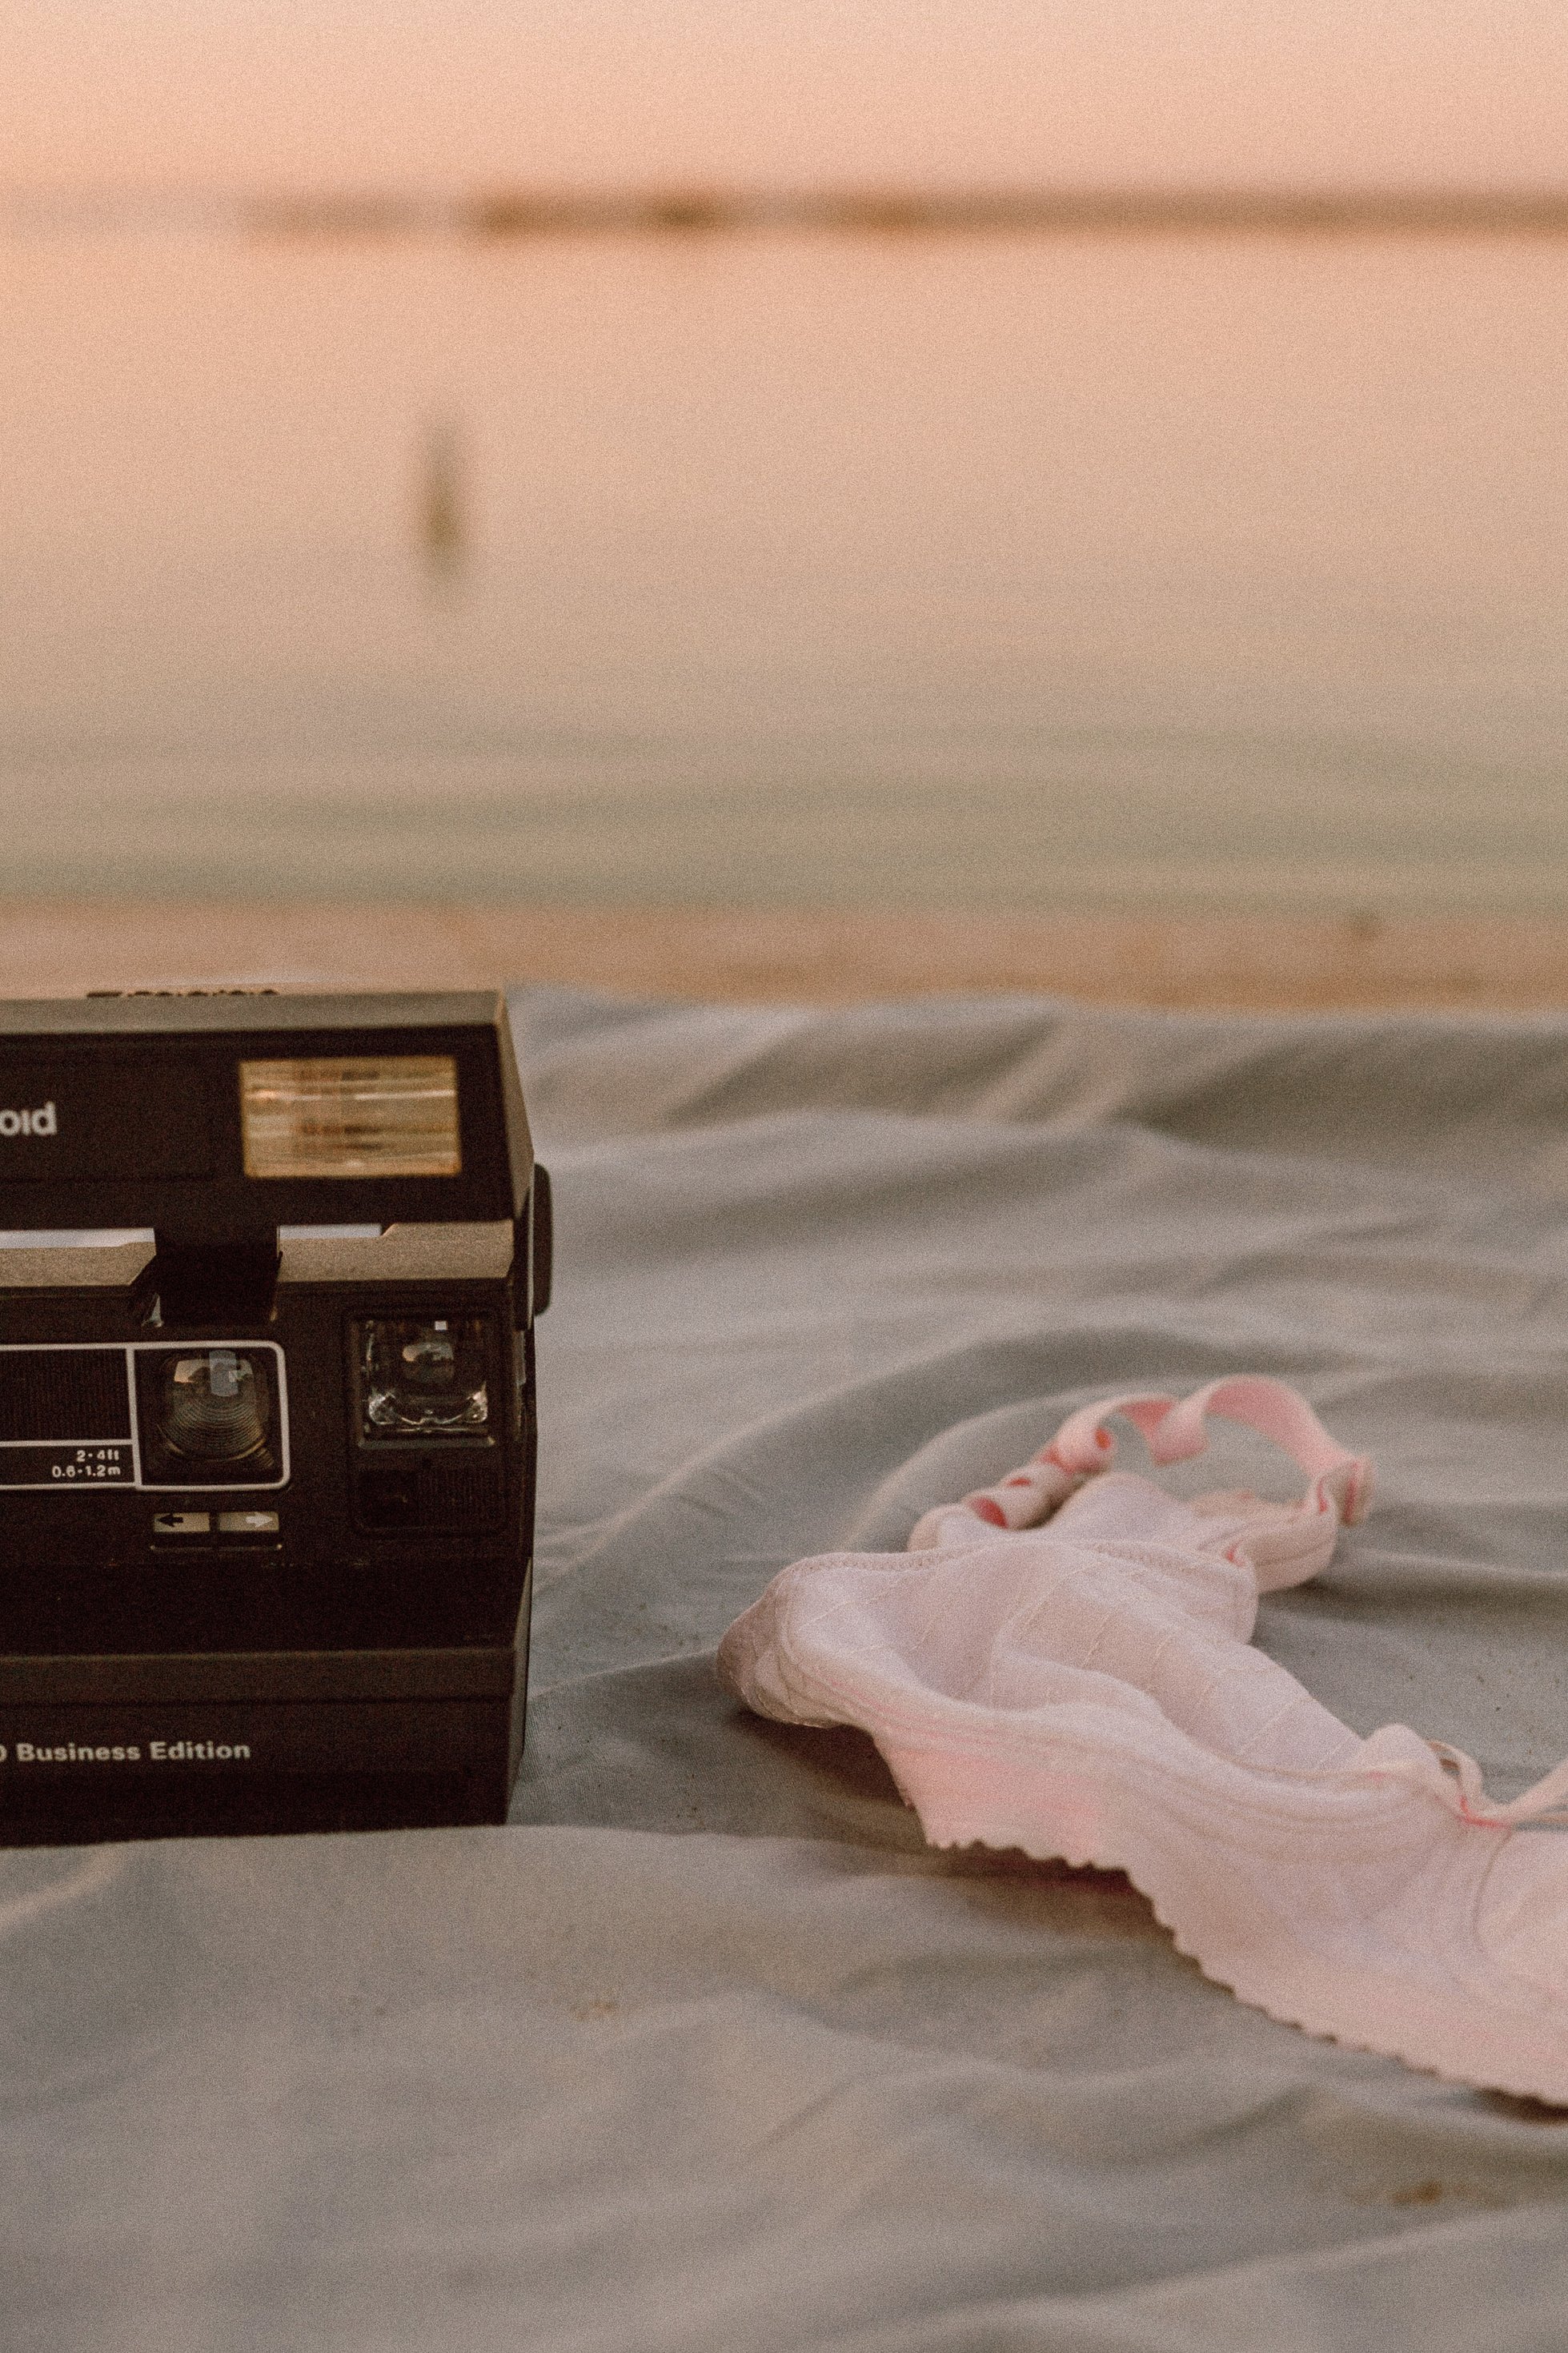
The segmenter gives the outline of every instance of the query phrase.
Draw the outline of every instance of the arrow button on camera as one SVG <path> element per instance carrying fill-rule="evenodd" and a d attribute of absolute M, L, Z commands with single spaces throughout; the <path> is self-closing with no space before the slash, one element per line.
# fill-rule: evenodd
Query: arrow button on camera
<path fill-rule="evenodd" d="M 210 1533 L 211 1516 L 207 1512 L 182 1511 L 167 1511 L 155 1514 L 153 1524 L 154 1535 L 163 1536 L 205 1535 Z"/>

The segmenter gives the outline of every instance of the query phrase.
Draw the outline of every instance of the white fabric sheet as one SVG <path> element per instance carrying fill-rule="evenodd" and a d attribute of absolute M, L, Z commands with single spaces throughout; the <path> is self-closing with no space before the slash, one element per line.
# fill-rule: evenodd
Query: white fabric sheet
<path fill-rule="evenodd" d="M 557 1298 L 541 1331 L 542 1510 L 531 1744 L 510 1828 L 368 1838 L 199 1843 L 1 1857 L 5 2127 L 0 2148 L 4 2342 L 16 2353 L 1558 2353 L 1568 2301 L 1568 2121 L 1300 2036 L 1207 1984 L 1119 1879 L 925 1848 L 868 1741 L 748 1718 L 712 1679 L 717 1636 L 784 1562 L 832 1545 L 900 1545 L 916 1515 L 1022 1460 L 1076 1403 L 1136 1384 L 1184 1389 L 1231 1369 L 1284 1376 L 1380 1471 L 1377 1507 L 1316 1584 L 1264 1601 L 1258 1641 L 1358 1730 L 1397 1717 L 1472 1751 L 1505 1796 L 1568 1750 L 1568 1022 L 1255 1021 L 1100 1014 L 1021 999 L 813 1013 L 633 1007 L 536 991 L 516 1006 L 527 1089 L 558 1200 Z M 1187 1475 L 1228 1485 L 1258 1468 L 1240 1439 Z"/>

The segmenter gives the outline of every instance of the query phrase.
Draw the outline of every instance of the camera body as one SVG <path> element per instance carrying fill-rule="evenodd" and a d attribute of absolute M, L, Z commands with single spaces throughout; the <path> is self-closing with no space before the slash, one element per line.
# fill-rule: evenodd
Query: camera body
<path fill-rule="evenodd" d="M 534 1164 L 502 999 L 484 996 L 331 997 L 237 994 L 0 1005 L 0 1843 L 503 1820 L 519 1763 L 525 1705 L 535 1450 L 533 1319 L 548 1297 L 549 1180 Z"/>

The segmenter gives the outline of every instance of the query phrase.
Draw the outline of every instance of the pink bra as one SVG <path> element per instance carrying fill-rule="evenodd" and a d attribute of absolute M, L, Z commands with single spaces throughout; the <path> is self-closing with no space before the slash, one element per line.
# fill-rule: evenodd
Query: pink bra
<path fill-rule="evenodd" d="M 1543 1827 L 1568 1794 L 1568 1762 L 1510 1805 L 1489 1801 L 1473 1759 L 1397 1724 L 1362 1739 L 1251 1642 L 1260 1593 L 1304 1582 L 1331 1561 L 1341 1525 L 1362 1519 L 1372 1498 L 1371 1463 L 1336 1443 L 1300 1394 L 1267 1377 L 1242 1375 L 1184 1398 L 1142 1391 L 1076 1411 L 1030 1461 L 993 1485 L 924 1514 L 901 1555 L 833 1553 L 786 1567 L 727 1632 L 718 1655 L 721 1677 L 753 1710 L 795 1724 L 859 1725 L 872 1736 L 934 1845 L 980 1844 L 1125 1871 L 1205 1972 L 1277 2018 L 1463 2081 L 1568 2103 L 1568 1842 Z M 1245 1422 L 1281 1446 L 1305 1475 L 1305 1492 L 1287 1504 L 1233 1491 L 1180 1503 L 1146 1477 L 1114 1470 L 1116 1415 L 1138 1427 L 1157 1466 L 1201 1455 L 1211 1415 Z"/>

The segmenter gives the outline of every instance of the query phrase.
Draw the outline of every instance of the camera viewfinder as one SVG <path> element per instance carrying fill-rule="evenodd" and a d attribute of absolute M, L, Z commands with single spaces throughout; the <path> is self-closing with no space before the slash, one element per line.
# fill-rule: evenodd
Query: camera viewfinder
<path fill-rule="evenodd" d="M 374 1318 L 356 1327 L 362 1442 L 397 1440 L 483 1441 L 490 1432 L 489 1383 L 484 1321 L 475 1316 L 422 1319 Z"/>

